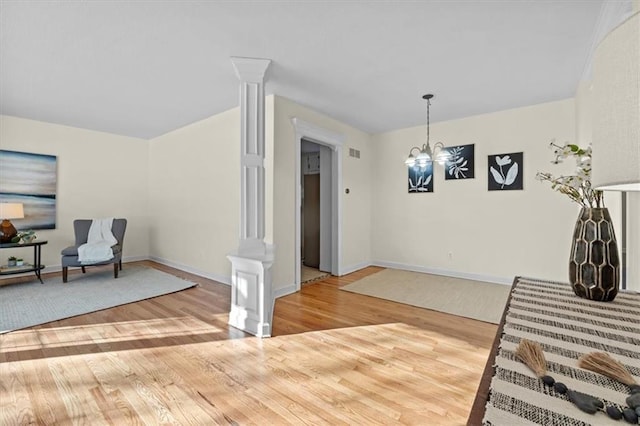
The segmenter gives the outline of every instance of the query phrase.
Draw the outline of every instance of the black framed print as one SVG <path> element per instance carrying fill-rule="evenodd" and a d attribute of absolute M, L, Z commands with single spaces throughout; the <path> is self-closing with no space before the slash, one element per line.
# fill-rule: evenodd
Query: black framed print
<path fill-rule="evenodd" d="M 445 180 L 457 180 L 470 179 L 474 178 L 474 144 L 469 144 L 467 145 L 455 146 L 445 148 L 447 152 L 447 155 L 445 163 Z"/>
<path fill-rule="evenodd" d="M 408 193 L 418 193 L 433 192 L 433 162 L 429 162 L 423 167 L 417 165 L 408 167 Z"/>
<path fill-rule="evenodd" d="M 512 153 L 493 155 L 488 155 L 488 191 L 513 190 L 523 190 L 523 151 L 516 153 Z"/>

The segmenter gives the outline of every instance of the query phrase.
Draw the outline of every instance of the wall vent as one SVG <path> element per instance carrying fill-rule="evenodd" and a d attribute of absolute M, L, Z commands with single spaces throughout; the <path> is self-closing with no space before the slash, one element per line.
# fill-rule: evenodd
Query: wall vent
<path fill-rule="evenodd" d="M 359 160 L 360 156 L 360 151 L 353 148 L 349 148 L 349 156 L 351 157 L 358 158 Z"/>

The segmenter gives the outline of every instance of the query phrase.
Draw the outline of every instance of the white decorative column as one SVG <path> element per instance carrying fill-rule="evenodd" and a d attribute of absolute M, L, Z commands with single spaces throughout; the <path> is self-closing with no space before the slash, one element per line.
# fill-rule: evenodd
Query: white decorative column
<path fill-rule="evenodd" d="M 260 337 L 269 337 L 271 333 L 271 325 L 273 310 L 272 283 L 270 270 L 274 260 L 273 247 L 264 241 L 265 231 L 265 171 L 264 164 L 265 148 L 264 75 L 270 63 L 268 59 L 231 57 L 231 59 L 240 82 L 241 136 L 241 181 L 240 238 L 238 251 L 227 255 L 232 264 L 232 289 L 229 325 Z"/>

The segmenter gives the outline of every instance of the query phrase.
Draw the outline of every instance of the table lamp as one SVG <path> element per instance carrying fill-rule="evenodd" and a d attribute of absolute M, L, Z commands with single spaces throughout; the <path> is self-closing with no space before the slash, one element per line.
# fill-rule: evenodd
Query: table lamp
<path fill-rule="evenodd" d="M 24 218 L 23 203 L 0 203 L 0 217 L 2 221 L 0 225 L 0 243 L 10 243 L 12 239 L 17 235 L 17 231 L 9 219 L 20 219 Z"/>
<path fill-rule="evenodd" d="M 640 269 L 637 264 L 637 258 L 630 262 L 627 258 L 635 258 L 640 248 L 640 233 L 636 215 L 630 213 L 639 207 L 627 207 L 627 192 L 640 190 L 640 11 L 637 11 L 606 35 L 595 51 L 594 60 L 593 92 L 594 96 L 594 113 L 592 151 L 592 186 L 597 189 L 604 190 L 622 191 L 621 241 L 622 245 L 622 289 L 628 288 L 627 282 L 640 282 Z M 633 199 L 638 201 L 640 192 L 634 192 Z M 628 215 L 632 222 L 628 223 Z"/>
<path fill-rule="evenodd" d="M 594 116 L 592 150 L 592 186 L 600 190 L 640 191 L 640 12 L 636 12 L 607 35 L 597 47 L 594 58 Z"/>

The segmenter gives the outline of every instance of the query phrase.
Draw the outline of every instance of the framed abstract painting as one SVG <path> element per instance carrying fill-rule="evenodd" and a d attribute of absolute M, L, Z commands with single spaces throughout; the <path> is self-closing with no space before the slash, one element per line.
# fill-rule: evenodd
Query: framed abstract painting
<path fill-rule="evenodd" d="M 25 219 L 13 219 L 12 221 L 15 227 L 20 230 L 34 229 L 55 229 L 56 225 L 57 156 L 4 150 L 0 150 L 0 202 L 7 203 L 23 203 Z"/>

